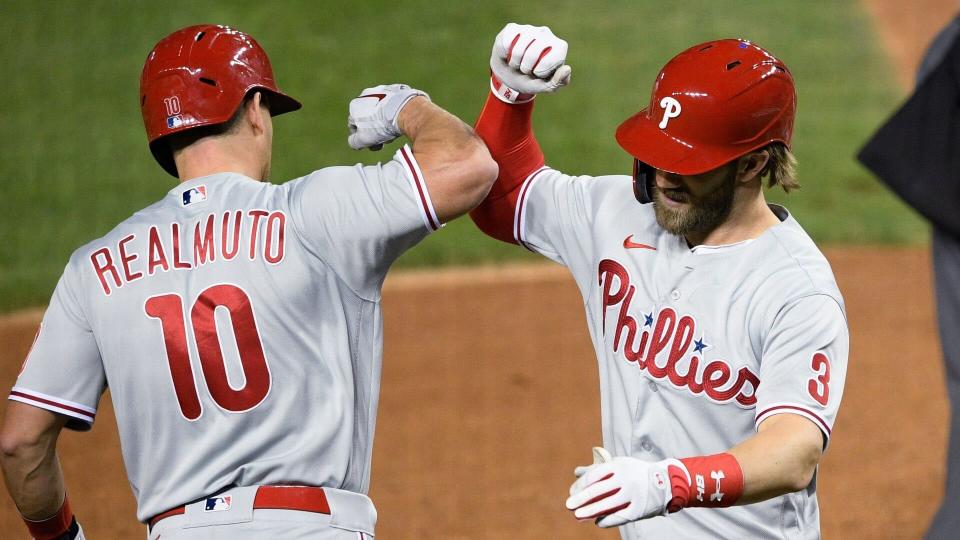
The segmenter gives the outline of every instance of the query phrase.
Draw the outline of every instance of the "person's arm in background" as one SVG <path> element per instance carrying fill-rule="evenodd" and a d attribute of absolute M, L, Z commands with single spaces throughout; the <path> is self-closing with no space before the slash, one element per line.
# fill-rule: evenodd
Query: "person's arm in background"
<path fill-rule="evenodd" d="M 56 451 L 57 439 L 68 418 L 37 407 L 14 401 L 8 401 L 3 427 L 0 433 L 0 460 L 7 488 L 33 537 L 42 540 L 83 538 L 66 497 L 63 477 Z"/>
<path fill-rule="evenodd" d="M 497 165 L 480 139 L 468 125 L 433 103 L 425 93 L 404 85 L 395 84 L 367 88 L 350 105 L 350 129 L 349 144 L 356 149 L 368 148 L 376 149 L 402 135 L 410 139 L 413 153 L 418 164 L 438 218 L 442 223 L 458 217 L 475 207 L 486 195 L 497 175 Z"/>

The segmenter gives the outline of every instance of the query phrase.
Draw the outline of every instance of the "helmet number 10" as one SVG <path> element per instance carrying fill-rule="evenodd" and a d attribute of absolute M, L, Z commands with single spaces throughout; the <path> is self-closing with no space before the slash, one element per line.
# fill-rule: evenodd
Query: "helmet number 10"
<path fill-rule="evenodd" d="M 229 412 L 243 412 L 258 406 L 268 394 L 271 384 L 271 379 L 249 297 L 241 288 L 233 285 L 219 284 L 205 289 L 195 301 L 190 311 L 190 319 L 202 374 L 211 397 L 218 406 Z M 149 298 L 145 303 L 146 315 L 160 320 L 173 387 L 183 416 L 190 421 L 196 420 L 203 414 L 188 346 L 183 298 L 177 294 L 165 294 Z M 243 387 L 233 388 L 229 382 L 215 316 L 217 308 L 225 309 L 229 316 L 243 373 Z"/>

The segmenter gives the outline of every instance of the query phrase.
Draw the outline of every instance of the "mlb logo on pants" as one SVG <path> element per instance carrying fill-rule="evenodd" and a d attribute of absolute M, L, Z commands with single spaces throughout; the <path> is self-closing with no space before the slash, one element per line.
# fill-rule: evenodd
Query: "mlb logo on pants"
<path fill-rule="evenodd" d="M 187 190 L 182 193 L 182 202 L 184 206 L 203 201 L 205 201 L 207 197 L 206 189 L 205 185 L 201 185 Z"/>
<path fill-rule="evenodd" d="M 224 496 L 206 498 L 204 512 L 215 512 L 229 510 L 231 506 L 232 497 L 229 495 Z"/>

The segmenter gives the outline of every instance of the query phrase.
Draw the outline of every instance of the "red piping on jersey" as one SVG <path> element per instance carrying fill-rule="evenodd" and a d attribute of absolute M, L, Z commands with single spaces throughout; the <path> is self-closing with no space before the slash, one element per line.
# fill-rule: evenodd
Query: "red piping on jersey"
<path fill-rule="evenodd" d="M 70 411 L 82 416 L 92 422 L 95 417 L 95 413 L 91 413 L 78 408 L 74 407 L 50 400 L 27 394 L 18 391 L 12 390 L 9 395 L 57 407 L 58 408 Z"/>
<path fill-rule="evenodd" d="M 766 415 L 776 410 L 785 409 L 800 411 L 814 418 L 821 426 L 825 431 L 828 436 L 831 434 L 831 429 L 821 417 L 808 409 L 802 407 L 790 405 L 779 405 L 768 408 L 757 415 L 757 423 Z"/>
<path fill-rule="evenodd" d="M 430 204 L 427 200 L 424 190 L 423 182 L 419 175 L 418 175 L 413 163 L 405 148 L 401 148 L 400 151 L 406 162 L 409 170 L 414 180 L 422 207 L 427 218 L 431 230 L 436 230 L 441 226 L 434 221 Z"/>
<path fill-rule="evenodd" d="M 518 243 L 519 235 L 514 235 L 517 204 L 521 195 L 521 188 L 530 175 L 544 166 L 544 157 L 532 129 L 533 101 L 517 104 L 507 104 L 490 92 L 475 126 L 475 130 L 487 146 L 492 156 L 499 165 L 499 176 L 484 201 L 469 214 L 484 234 L 508 243 Z"/>
<path fill-rule="evenodd" d="M 517 242 L 528 250 L 533 251 L 526 243 L 523 239 L 523 224 L 524 212 L 526 204 L 526 199 L 533 184 L 538 175 L 542 172 L 549 169 L 546 167 L 542 167 L 532 174 L 521 186 L 519 198 L 516 204 L 514 224 L 514 238 Z"/>

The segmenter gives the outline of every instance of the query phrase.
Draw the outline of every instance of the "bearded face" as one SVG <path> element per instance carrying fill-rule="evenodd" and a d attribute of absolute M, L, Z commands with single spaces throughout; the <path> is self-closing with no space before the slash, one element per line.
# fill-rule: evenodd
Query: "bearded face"
<path fill-rule="evenodd" d="M 655 181 L 653 188 L 653 201 L 655 213 L 658 224 L 670 233 L 680 236 L 687 236 L 692 234 L 705 235 L 724 222 L 729 215 L 733 204 L 737 178 L 737 168 L 736 162 L 701 175 L 683 177 L 657 171 L 657 177 L 664 175 L 665 181 Z"/>

